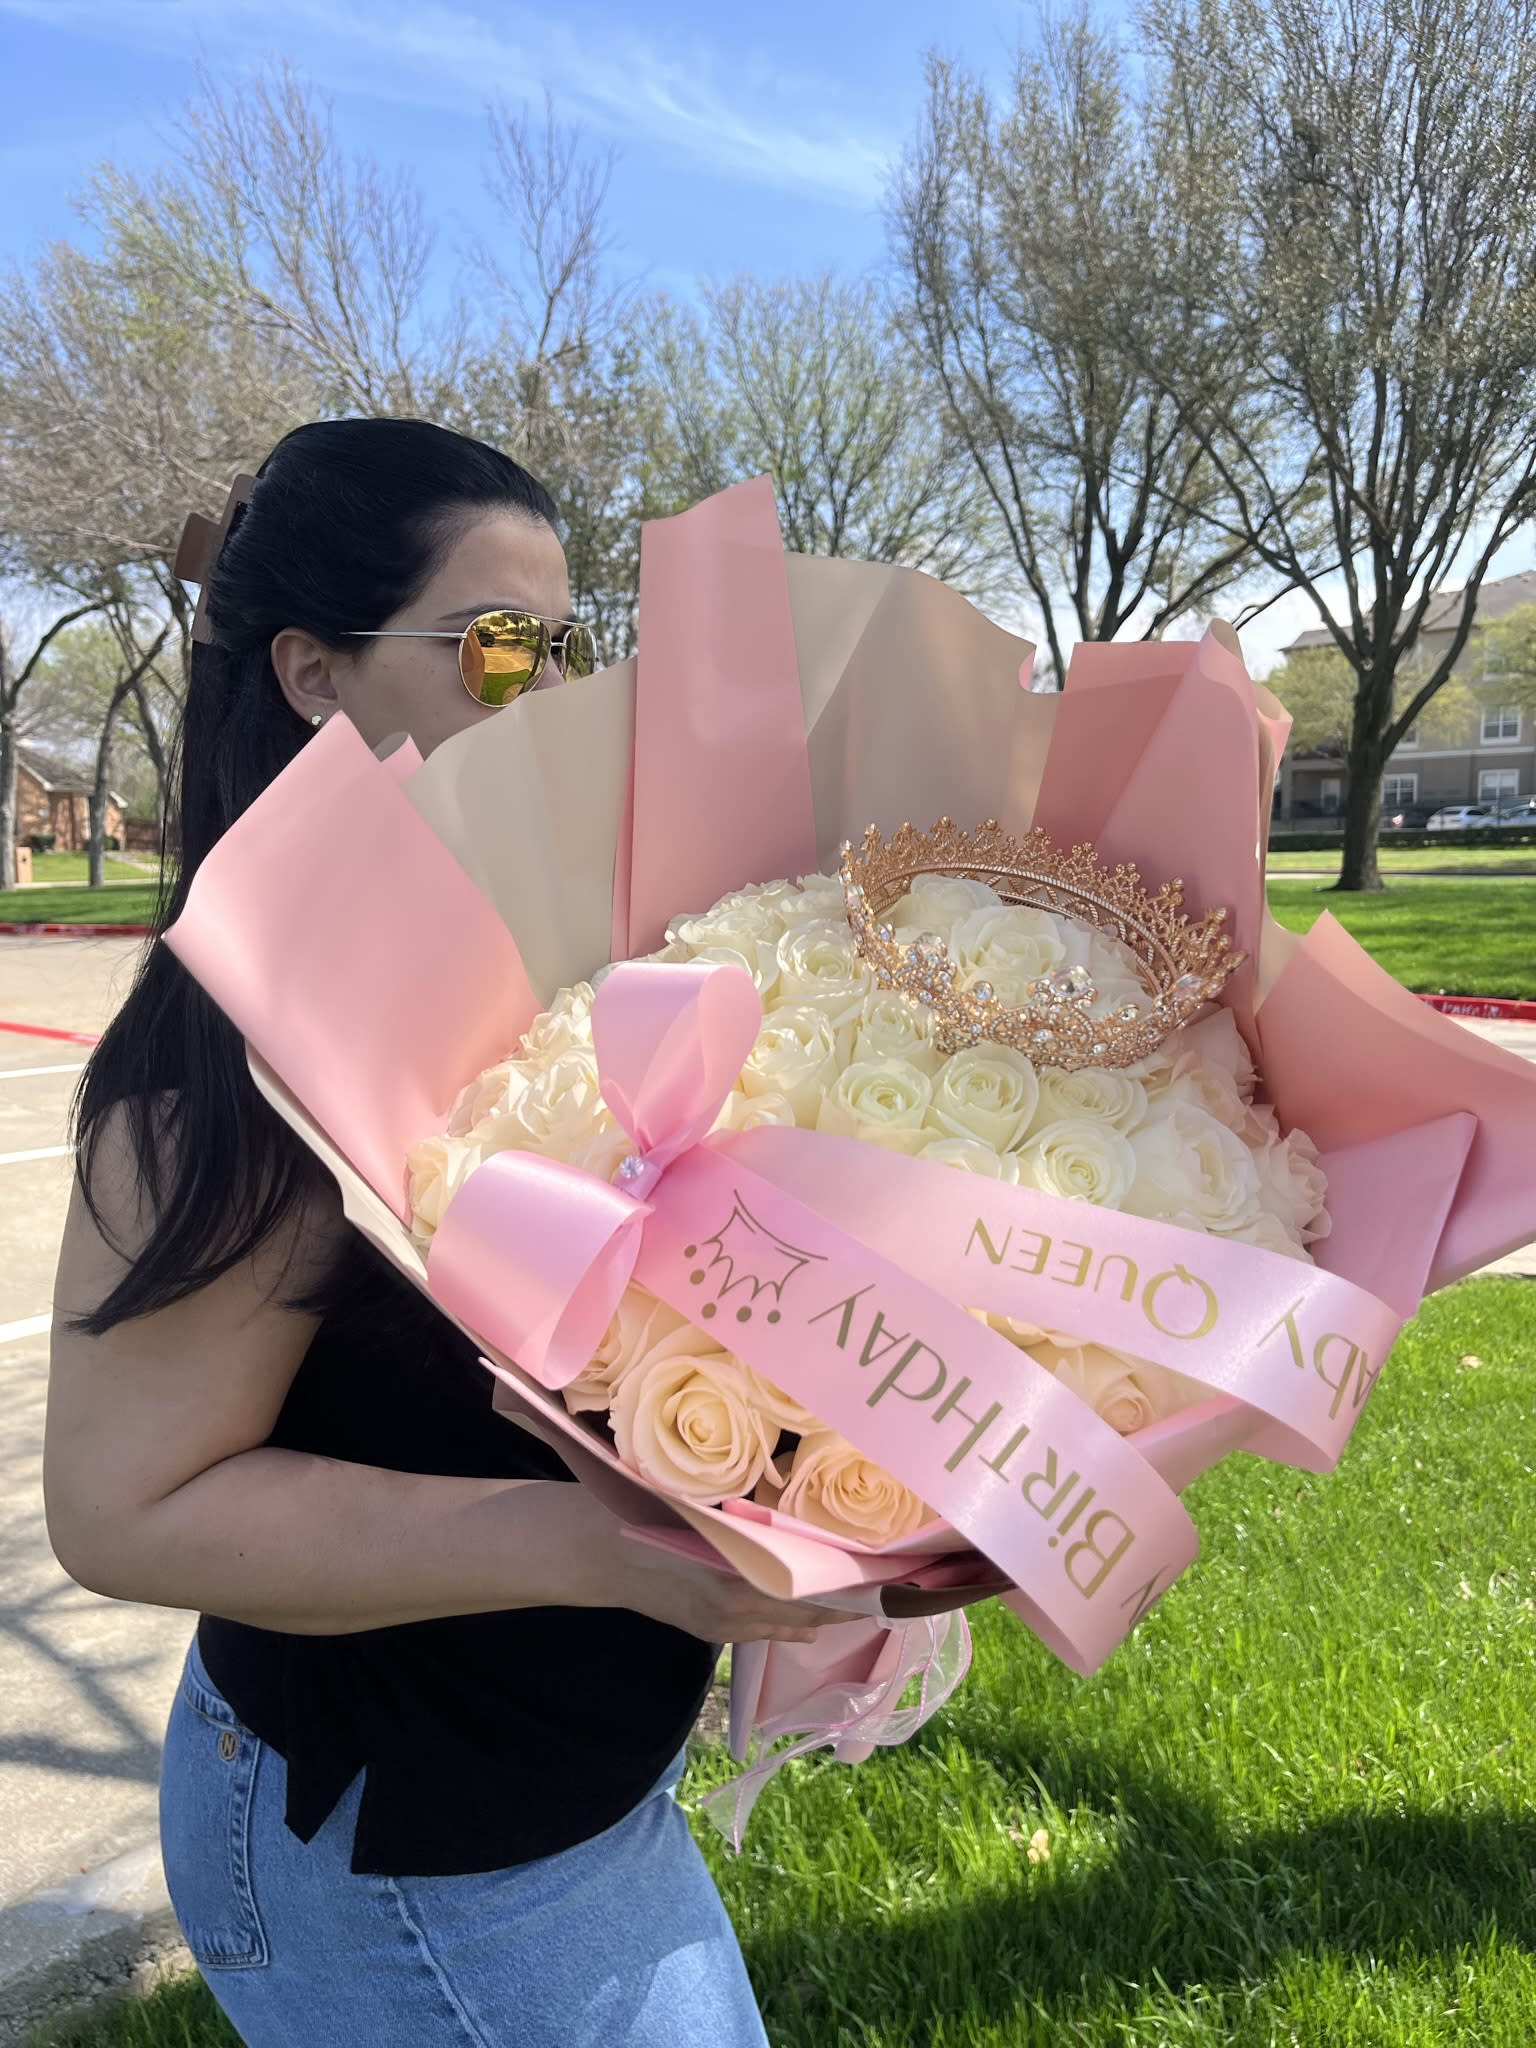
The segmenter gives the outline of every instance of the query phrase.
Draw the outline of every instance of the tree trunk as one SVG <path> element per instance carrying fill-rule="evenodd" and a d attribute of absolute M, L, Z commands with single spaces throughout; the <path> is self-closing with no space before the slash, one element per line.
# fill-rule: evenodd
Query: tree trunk
<path fill-rule="evenodd" d="M 5 686 L 4 663 L 0 661 L 0 889 L 12 889 L 16 883 L 15 853 L 18 801 L 18 764 L 15 731 L 15 709 Z"/>
<path fill-rule="evenodd" d="M 1353 713 L 1348 760 L 1348 777 L 1341 870 L 1335 888 L 1341 892 L 1373 892 L 1384 890 L 1377 857 L 1380 822 L 1380 790 L 1386 762 L 1384 739 L 1390 719 L 1393 696 L 1393 677 L 1390 672 L 1360 676 Z"/>
<path fill-rule="evenodd" d="M 135 677 L 125 677 L 116 688 L 105 713 L 98 740 L 93 787 L 89 799 L 88 882 L 90 887 L 99 889 L 104 885 L 105 831 L 106 810 L 110 795 L 111 760 L 115 723 L 121 704 L 134 686 Z"/>
<path fill-rule="evenodd" d="M 18 766 L 16 728 L 17 686 L 10 640 L 4 622 L 0 619 L 0 889 L 12 889 L 16 883 L 15 853 L 18 806 Z"/>

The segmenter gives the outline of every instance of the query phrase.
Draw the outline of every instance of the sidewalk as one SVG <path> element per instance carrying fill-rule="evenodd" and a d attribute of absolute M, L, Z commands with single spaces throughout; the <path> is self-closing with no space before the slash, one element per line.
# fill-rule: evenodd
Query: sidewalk
<path fill-rule="evenodd" d="M 70 1160 L 64 1149 L 68 1106 L 88 1049 L 65 1042 L 0 1032 L 0 1702 L 0 2045 L 23 2044 L 37 2021 L 187 1959 L 165 1895 L 155 1846 L 159 1740 L 192 1622 L 189 1615 L 107 1602 L 73 1585 L 51 1557 L 42 1515 L 42 1445 L 53 1269 L 69 1193 Z M 0 940 L 0 1019 L 98 1033 L 125 990 L 138 949 L 129 941 Z"/>
<path fill-rule="evenodd" d="M 37 2018 L 188 1962 L 169 1911 L 155 1845 L 159 1742 L 192 1620 L 185 1614 L 106 1601 L 76 1588 L 61 1572 L 48 1549 L 41 1500 L 43 1414 L 49 1339 L 46 1328 L 55 1255 L 68 1197 L 67 1110 L 86 1047 L 0 1031 L 0 1702 L 0 2048 L 20 2048 Z M 127 985 L 138 949 L 131 941 L 0 938 L 0 1020 L 99 1032 Z M 1536 1025 L 1478 1021 L 1463 1026 L 1536 1061 Z M 1493 1269 L 1536 1276 L 1536 1246 Z"/>

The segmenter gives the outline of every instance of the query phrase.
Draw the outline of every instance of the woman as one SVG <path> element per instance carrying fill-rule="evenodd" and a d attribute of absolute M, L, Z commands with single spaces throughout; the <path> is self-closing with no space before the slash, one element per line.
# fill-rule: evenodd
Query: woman
<path fill-rule="evenodd" d="M 91 1062 L 78 1105 L 79 1172 L 59 1269 L 45 1473 L 50 1536 L 67 1572 L 108 1596 L 201 1610 L 164 1751 L 161 1828 L 169 1889 L 193 1954 L 249 2048 L 450 2043 L 526 2048 L 733 2048 L 765 2039 L 730 1924 L 672 1795 L 721 1642 L 805 1638 L 834 1616 L 641 1548 L 539 1442 L 491 1412 L 489 1378 L 459 1336 L 344 1225 L 333 1187 L 251 1089 L 238 1035 L 158 942 Z M 205 588 L 207 639 L 194 650 L 178 773 L 181 868 L 161 923 L 173 920 L 209 847 L 329 716 L 343 711 L 372 744 L 405 729 L 424 752 L 496 712 L 481 700 L 589 667 L 548 493 L 505 455 L 423 422 L 366 420 L 304 426 L 278 445 L 232 523 Z M 464 627 L 492 609 L 515 612 L 511 625 Z"/>

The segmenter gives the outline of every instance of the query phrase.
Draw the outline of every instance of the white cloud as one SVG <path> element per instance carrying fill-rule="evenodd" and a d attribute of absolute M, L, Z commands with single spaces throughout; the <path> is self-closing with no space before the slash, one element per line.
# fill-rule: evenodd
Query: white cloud
<path fill-rule="evenodd" d="M 787 75 L 758 61 L 724 67 L 720 54 L 702 46 L 668 54 L 627 28 L 585 25 L 522 8 L 387 4 L 366 9 L 350 0 L 198 0 L 0 0 L 0 12 L 135 48 L 245 63 L 284 54 L 324 86 L 463 115 L 489 97 L 538 101 L 547 89 L 563 112 L 617 142 L 644 140 L 719 174 L 804 192 L 863 209 L 878 203 L 891 151 L 887 140 L 852 128 L 833 82 Z"/>

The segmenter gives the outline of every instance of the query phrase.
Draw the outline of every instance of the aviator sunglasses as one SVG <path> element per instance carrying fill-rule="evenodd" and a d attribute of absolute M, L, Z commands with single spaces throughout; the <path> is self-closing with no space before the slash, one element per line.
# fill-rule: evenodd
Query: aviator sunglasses
<path fill-rule="evenodd" d="M 592 628 L 579 622 L 547 619 L 527 611 L 500 608 L 477 615 L 462 631 L 386 629 L 351 633 L 346 637 L 401 637 L 458 640 L 459 673 L 466 689 L 481 704 L 500 708 L 538 685 L 552 661 L 565 677 L 586 677 L 596 669 L 597 649 Z"/>

